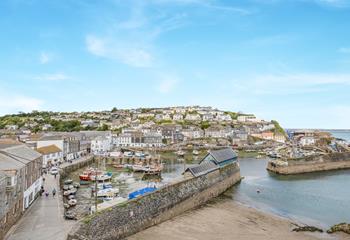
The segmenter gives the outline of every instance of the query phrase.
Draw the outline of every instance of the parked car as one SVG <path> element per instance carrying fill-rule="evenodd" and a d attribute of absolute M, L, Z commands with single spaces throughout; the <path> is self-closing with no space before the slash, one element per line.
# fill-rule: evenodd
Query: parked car
<path fill-rule="evenodd" d="M 57 175 L 58 173 L 58 168 L 57 167 L 53 167 L 50 169 L 50 173 L 53 175 Z"/>

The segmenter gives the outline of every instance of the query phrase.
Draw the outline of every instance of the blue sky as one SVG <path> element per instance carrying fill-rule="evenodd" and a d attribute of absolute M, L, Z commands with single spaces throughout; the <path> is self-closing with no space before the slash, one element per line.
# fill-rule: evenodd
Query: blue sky
<path fill-rule="evenodd" d="M 186 105 L 208 105 L 227 110 L 249 112 L 266 119 L 277 119 L 286 127 L 333 128 L 350 128 L 350 1 L 346 0 L 189 0 L 140 0 L 136 1 L 114 0 L 53 0 L 49 1 L 29 0 L 1 0 L 0 5 L 0 26 L 1 30 L 0 45 L 0 114 L 30 111 L 34 109 L 60 111 L 105 110 L 115 106 L 119 108 Z"/>

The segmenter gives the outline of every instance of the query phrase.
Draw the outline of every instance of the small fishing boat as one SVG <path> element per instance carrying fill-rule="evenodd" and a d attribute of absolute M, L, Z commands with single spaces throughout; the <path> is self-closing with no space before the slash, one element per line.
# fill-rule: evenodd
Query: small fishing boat
<path fill-rule="evenodd" d="M 65 217 L 65 219 L 70 220 L 77 220 L 76 214 L 74 212 L 70 211 L 66 211 L 64 215 Z"/>
<path fill-rule="evenodd" d="M 71 206 L 75 206 L 77 204 L 77 200 L 75 199 L 70 199 L 68 202 L 69 205 Z"/>
<path fill-rule="evenodd" d="M 193 152 L 193 156 L 194 154 L 195 156 L 199 155 L 199 151 L 197 150 L 193 150 L 192 154 Z"/>
<path fill-rule="evenodd" d="M 90 177 L 91 181 L 95 181 L 96 180 L 99 182 L 104 181 L 102 182 L 111 180 L 112 177 L 111 174 L 104 174 L 102 175 L 96 175 L 98 176 L 92 175 Z"/>
<path fill-rule="evenodd" d="M 124 165 L 122 164 L 113 164 L 113 168 L 114 167 L 117 169 L 123 169 L 124 167 Z"/>
<path fill-rule="evenodd" d="M 79 175 L 80 180 L 85 181 L 91 181 L 91 176 L 101 175 L 104 174 L 103 172 L 97 169 L 92 168 L 88 168 L 88 169 L 83 172 L 83 173 Z"/>
<path fill-rule="evenodd" d="M 69 185 L 73 183 L 73 180 L 69 179 L 68 179 L 64 181 L 64 185 Z"/>
<path fill-rule="evenodd" d="M 63 188 L 64 192 L 65 191 L 69 190 L 69 185 L 64 185 Z"/>
<path fill-rule="evenodd" d="M 68 200 L 75 199 L 75 195 L 69 195 L 67 198 Z"/>
<path fill-rule="evenodd" d="M 136 157 L 143 158 L 145 157 L 145 154 L 138 152 L 136 152 L 135 155 Z"/>
<path fill-rule="evenodd" d="M 144 172 L 145 171 L 145 167 L 142 165 L 138 165 L 134 164 L 136 165 L 132 165 L 132 170 L 135 172 Z"/>
<path fill-rule="evenodd" d="M 80 186 L 81 185 L 77 182 L 74 182 L 73 185 L 75 188 L 79 188 Z"/>
<path fill-rule="evenodd" d="M 119 193 L 119 189 L 117 188 L 110 188 L 106 189 L 103 189 L 98 191 L 97 193 L 97 197 L 113 197 L 117 195 Z"/>
<path fill-rule="evenodd" d="M 98 184 L 97 185 L 97 189 L 100 190 L 113 188 L 112 184 L 110 183 L 100 183 Z M 94 185 L 92 186 L 91 187 L 92 191 L 95 192 L 95 185 Z"/>
<path fill-rule="evenodd" d="M 133 153 L 131 152 L 124 152 L 123 156 L 126 157 L 132 157 L 133 155 Z"/>
<path fill-rule="evenodd" d="M 90 181 L 91 179 L 90 178 L 90 174 L 86 174 L 82 173 L 84 174 L 79 175 L 80 180 L 83 181 Z"/>
<path fill-rule="evenodd" d="M 76 188 L 73 188 L 69 190 L 70 194 L 71 195 L 72 195 L 76 194 L 77 190 Z"/>

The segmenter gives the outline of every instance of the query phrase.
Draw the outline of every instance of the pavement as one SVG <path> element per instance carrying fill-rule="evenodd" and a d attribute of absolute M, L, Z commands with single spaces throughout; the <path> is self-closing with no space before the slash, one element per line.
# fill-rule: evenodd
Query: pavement
<path fill-rule="evenodd" d="M 73 221 L 68 221 L 63 218 L 63 214 L 64 210 L 63 206 L 62 197 L 59 191 L 59 185 L 58 181 L 59 177 L 55 178 L 49 174 L 44 175 L 45 179 L 44 189 L 49 191 L 50 194 L 48 198 L 44 194 L 36 200 L 34 202 L 15 226 L 13 226 L 5 238 L 7 240 L 65 240 L 68 233 L 75 222 Z M 52 196 L 52 191 L 54 187 L 57 192 L 55 197 Z"/>

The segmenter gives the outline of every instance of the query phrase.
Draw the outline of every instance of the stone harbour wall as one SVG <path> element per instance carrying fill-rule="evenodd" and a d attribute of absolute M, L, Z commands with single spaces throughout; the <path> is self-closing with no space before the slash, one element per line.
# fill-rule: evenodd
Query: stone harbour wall
<path fill-rule="evenodd" d="M 276 162 L 275 161 L 271 161 L 268 163 L 267 170 L 280 174 L 286 175 L 306 173 L 331 170 L 348 169 L 350 168 L 350 155 L 349 151 L 344 153 L 333 153 L 324 155 L 314 156 L 310 156 L 306 158 L 302 159 L 292 160 L 288 160 L 288 165 L 285 166 L 273 164 Z"/>
<path fill-rule="evenodd" d="M 241 180 L 239 165 L 235 163 L 218 170 L 196 178 L 188 178 L 170 185 L 165 186 L 153 192 L 123 204 L 110 208 L 88 217 L 82 220 L 73 228 L 68 237 L 69 240 L 87 240 L 91 239 L 98 240 L 115 240 L 122 239 L 147 228 L 165 221 L 193 208 L 201 205 L 224 192 L 233 185 Z"/>
<path fill-rule="evenodd" d="M 72 172 L 87 166 L 92 164 L 94 161 L 94 157 L 92 156 L 88 156 L 87 158 L 82 161 L 78 161 L 74 162 L 74 160 L 71 164 L 61 167 L 60 168 L 59 173 L 60 177 L 60 181 L 62 181 Z M 96 159 L 95 157 L 95 161 L 98 161 L 97 157 Z"/>

